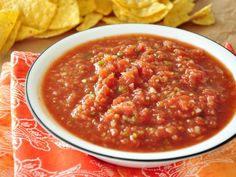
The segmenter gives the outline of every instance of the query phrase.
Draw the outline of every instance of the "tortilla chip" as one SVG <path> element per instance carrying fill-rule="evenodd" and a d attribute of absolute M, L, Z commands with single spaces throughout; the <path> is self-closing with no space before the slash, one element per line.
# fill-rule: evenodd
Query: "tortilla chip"
<path fill-rule="evenodd" d="M 173 8 L 173 2 L 172 4 L 171 0 L 159 0 L 159 4 L 160 3 L 164 4 L 169 11 L 168 12 Z"/>
<path fill-rule="evenodd" d="M 3 9 L 20 8 L 19 7 L 17 2 L 16 4 L 16 0 L 0 0 L 0 8 Z"/>
<path fill-rule="evenodd" d="M 0 10 L 0 36 L 0 50 L 2 49 L 11 32 L 15 25 L 18 17 L 19 15 L 19 10 L 17 9 L 3 9 L 5 10 Z"/>
<path fill-rule="evenodd" d="M 96 5 L 95 0 L 76 0 L 78 1 L 80 14 L 82 16 L 84 16 L 90 13 L 91 13 L 96 10 Z"/>
<path fill-rule="evenodd" d="M 120 24 L 125 23 L 121 21 L 116 17 L 103 17 L 102 20 L 104 22 L 107 24 Z"/>
<path fill-rule="evenodd" d="M 18 0 L 22 9 L 24 16 L 23 20 L 23 24 L 26 25 L 39 29 L 46 30 L 48 27 L 56 11 L 56 6 L 55 4 L 45 0 L 26 0 L 28 1 L 22 0 Z"/>
<path fill-rule="evenodd" d="M 77 0 L 58 0 L 57 4 L 57 8 L 58 7 L 55 15 L 49 27 L 50 30 L 55 30 L 63 28 L 67 28 L 69 27 L 78 25 L 80 22 L 79 6 L 78 5 Z"/>
<path fill-rule="evenodd" d="M 147 17 L 155 14 L 166 9 L 166 6 L 164 4 L 157 2 L 155 2 L 146 7 L 139 9 L 129 9 L 130 13 L 131 13 L 135 16 L 140 17 Z"/>
<path fill-rule="evenodd" d="M 128 9 L 137 9 L 146 7 L 151 5 L 151 4 L 156 2 L 156 0 L 111 0 L 115 3 L 119 3 L 122 6 Z"/>
<path fill-rule="evenodd" d="M 97 12 L 103 15 L 109 15 L 112 11 L 112 4 L 111 0 L 95 0 L 96 6 L 96 12 Z"/>
<path fill-rule="evenodd" d="M 198 11 L 191 16 L 191 22 L 195 24 L 202 25 L 211 25 L 215 23 L 215 18 L 212 11 L 212 4 L 209 4 Z"/>
<path fill-rule="evenodd" d="M 174 5 L 173 7 L 164 19 L 164 25 L 175 27 L 176 27 L 190 20 L 191 16 L 190 18 L 189 13 L 192 11 L 195 4 L 194 5 L 193 0 L 177 0 L 172 4 Z"/>
<path fill-rule="evenodd" d="M 94 12 L 92 13 L 91 13 L 85 16 L 85 17 L 81 25 L 76 28 L 77 31 L 81 31 L 86 30 L 94 26 L 101 20 L 103 16 L 101 14 Z"/>
<path fill-rule="evenodd" d="M 48 0 L 51 2 L 55 4 L 57 4 L 58 0 Z"/>
<path fill-rule="evenodd" d="M 33 37 L 38 38 L 48 38 L 57 36 L 66 32 L 72 29 L 73 28 L 75 27 L 73 25 L 72 27 L 68 27 L 60 29 L 53 30 L 49 30 L 35 36 Z"/>
<path fill-rule="evenodd" d="M 19 27 L 20 29 L 21 22 L 22 21 L 18 20 L 15 25 L 7 39 L 7 40 L 3 46 L 1 50 L 2 53 L 5 53 L 9 51 L 14 44 L 18 33 Z"/>
<path fill-rule="evenodd" d="M 45 30 L 41 31 L 39 30 L 25 25 L 21 25 L 17 36 L 16 39 L 16 41 L 20 41 L 34 36 L 38 34 L 43 32 Z"/>
<path fill-rule="evenodd" d="M 55 4 L 50 2 L 47 0 L 2 0 L 4 4 L 5 7 L 9 6 L 11 7 L 17 5 L 18 5 L 22 13 L 22 24 L 30 27 L 42 30 L 46 30 L 50 24 L 51 21 L 56 11 L 56 6 Z"/>
<path fill-rule="evenodd" d="M 152 15 L 144 17 L 140 17 L 135 15 L 132 13 L 130 13 L 130 9 L 127 9 L 123 7 L 119 4 L 115 4 L 114 2 L 113 7 L 113 11 L 116 16 L 120 21 L 138 23 L 155 23 L 163 19 L 170 10 L 172 8 L 171 3 L 167 5 L 164 6 L 166 7 L 156 13 Z"/>

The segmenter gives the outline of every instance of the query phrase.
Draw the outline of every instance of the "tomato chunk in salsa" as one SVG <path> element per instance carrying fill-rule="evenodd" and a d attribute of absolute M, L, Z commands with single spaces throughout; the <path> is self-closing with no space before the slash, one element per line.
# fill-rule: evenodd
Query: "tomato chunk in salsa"
<path fill-rule="evenodd" d="M 51 65 L 46 74 L 42 86 L 42 93 L 44 101 L 49 111 L 58 122 L 69 131 L 81 138 L 95 144 L 114 149 L 137 152 L 153 152 L 173 150 L 189 146 L 200 142 L 212 136 L 221 130 L 231 119 L 235 113 L 236 103 L 236 85 L 232 74 L 218 61 L 202 49 L 174 40 L 146 34 L 130 34 L 126 35 L 108 37 L 85 43 L 68 52 Z"/>

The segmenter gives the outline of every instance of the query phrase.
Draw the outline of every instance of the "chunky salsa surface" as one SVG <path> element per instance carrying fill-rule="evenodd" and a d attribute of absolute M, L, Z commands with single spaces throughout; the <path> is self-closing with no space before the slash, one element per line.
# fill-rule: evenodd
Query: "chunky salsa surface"
<path fill-rule="evenodd" d="M 228 123 L 235 113 L 236 103 L 236 86 L 234 78 L 224 66 L 203 50 L 181 42 L 156 36 L 144 34 L 116 36 L 101 39 L 83 44 L 68 52 L 52 64 L 45 76 L 42 86 L 42 93 L 44 101 L 49 111 L 61 125 L 84 140 L 109 148 L 137 152 L 154 152 L 178 149 L 198 143 L 212 136 L 218 132 Z"/>

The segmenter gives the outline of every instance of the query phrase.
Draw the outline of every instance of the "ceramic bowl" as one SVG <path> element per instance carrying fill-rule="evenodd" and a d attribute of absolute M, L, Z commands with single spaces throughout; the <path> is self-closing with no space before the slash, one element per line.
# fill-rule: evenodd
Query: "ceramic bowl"
<path fill-rule="evenodd" d="M 224 144 L 233 138 L 236 133 L 236 116 L 234 116 L 230 122 L 219 132 L 214 136 L 202 142 L 192 146 L 176 150 L 164 152 L 139 153 L 120 151 L 106 148 L 92 144 L 83 140 L 64 129 L 49 113 L 43 103 L 40 91 L 41 84 L 45 73 L 51 64 L 66 52 L 82 43 L 96 39 L 109 36 L 136 33 L 142 33 L 156 35 L 174 39 L 188 43 L 205 50 L 222 62 L 232 73 L 235 79 L 236 77 L 236 56 L 217 43 L 199 35 L 179 29 L 155 25 L 133 24 L 123 24 L 121 25 L 113 25 L 94 28 L 86 31 L 77 33 L 66 38 L 56 43 L 44 51 L 35 62 L 28 73 L 26 85 L 26 97 L 30 110 L 39 123 L 50 133 L 59 139 L 84 152 L 105 161 L 118 165 L 130 167 L 153 167 L 164 164 L 181 160 L 205 153 L 218 147 Z"/>

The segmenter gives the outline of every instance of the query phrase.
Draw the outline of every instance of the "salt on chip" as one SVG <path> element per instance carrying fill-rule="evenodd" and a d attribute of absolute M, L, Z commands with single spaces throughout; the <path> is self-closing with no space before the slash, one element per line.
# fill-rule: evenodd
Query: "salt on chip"
<path fill-rule="evenodd" d="M 102 15 L 98 13 L 95 12 L 91 13 L 85 16 L 85 17 L 81 25 L 76 28 L 77 31 L 81 31 L 86 30 L 94 26 L 102 19 L 103 15 Z"/>
<path fill-rule="evenodd" d="M 214 16 L 211 7 L 212 9 L 212 4 L 209 4 L 198 11 L 191 16 L 191 22 L 195 24 L 202 25 L 211 25 L 215 23 L 215 18 Z"/>
<path fill-rule="evenodd" d="M 97 12 L 104 15 L 109 15 L 112 11 L 112 4 L 111 0 L 95 0 L 96 6 L 96 12 Z"/>
<path fill-rule="evenodd" d="M 17 35 L 16 40 L 16 41 L 20 41 L 34 36 L 38 34 L 43 32 L 45 30 L 41 31 L 39 29 L 35 29 L 35 28 L 24 25 L 21 25 L 21 26 Z"/>
<path fill-rule="evenodd" d="M 80 23 L 80 19 L 79 8 L 77 1 L 78 0 L 58 0 L 57 5 L 57 10 L 55 15 L 49 27 L 50 30 L 54 30 L 58 29 L 65 28 L 77 25 Z"/>
<path fill-rule="evenodd" d="M 80 14 L 80 16 L 84 16 L 88 14 L 93 12 L 94 10 L 95 12 L 96 6 L 95 0 L 77 0 L 78 2 Z"/>
<path fill-rule="evenodd" d="M 15 25 L 7 39 L 7 40 L 3 46 L 1 50 L 2 53 L 5 53 L 10 50 L 10 49 L 14 44 L 18 33 L 19 27 L 20 29 L 21 22 L 22 21 L 18 20 Z"/>
<path fill-rule="evenodd" d="M 5 10 L 0 10 L 0 36 L 0 50 L 1 50 L 5 43 L 12 30 L 14 27 L 19 15 L 19 10 L 17 9 L 3 9 Z"/>
<path fill-rule="evenodd" d="M 195 4 L 194 5 L 193 0 L 177 0 L 172 4 L 174 5 L 172 9 L 170 11 L 166 16 L 164 19 L 164 25 L 175 27 L 176 27 L 190 20 L 190 18 L 189 14 L 192 10 Z"/>
<path fill-rule="evenodd" d="M 107 24 L 120 24 L 125 23 L 121 21 L 116 17 L 103 17 L 102 20 L 104 22 Z"/>
<path fill-rule="evenodd" d="M 66 32 L 72 29 L 73 28 L 75 27 L 73 25 L 72 27 L 68 27 L 60 29 L 53 30 L 49 30 L 35 36 L 33 37 L 38 38 L 48 38 L 57 36 Z"/>

